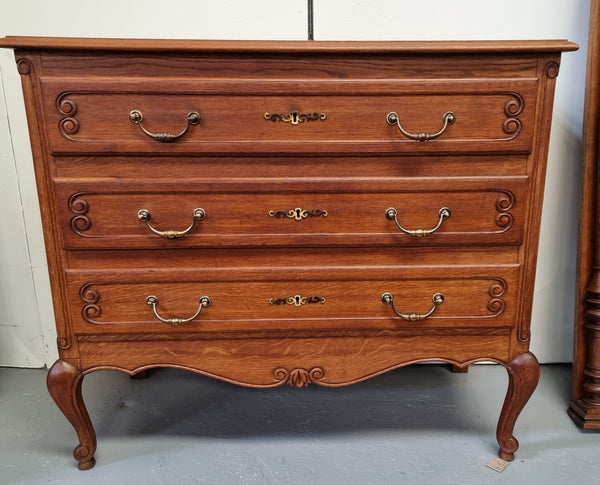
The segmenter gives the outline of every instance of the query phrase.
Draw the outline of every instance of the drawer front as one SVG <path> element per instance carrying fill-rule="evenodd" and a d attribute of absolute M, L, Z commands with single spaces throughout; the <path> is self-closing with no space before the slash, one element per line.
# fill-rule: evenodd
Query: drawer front
<path fill-rule="evenodd" d="M 518 267 L 503 266 L 498 268 L 479 267 L 455 269 L 414 268 L 401 270 L 387 268 L 338 268 L 334 271 L 322 269 L 300 270 L 281 268 L 277 271 L 237 271 L 225 268 L 213 271 L 179 270 L 130 271 L 125 273 L 68 272 L 70 308 L 74 334 L 86 334 L 110 332 L 132 334 L 136 333 L 209 332 L 282 332 L 300 330 L 396 331 L 409 333 L 459 328 L 477 333 L 487 328 L 512 328 L 515 317 Z"/>
<path fill-rule="evenodd" d="M 516 245 L 522 243 L 527 183 L 526 176 L 480 180 L 401 180 L 376 183 L 319 183 L 317 192 L 313 183 L 256 182 L 251 184 L 182 182 L 139 183 L 133 187 L 129 183 L 98 184 L 66 182 L 57 184 L 65 246 L 69 248 L 168 248 L 222 246 L 303 245 L 454 245 L 499 244 Z"/>
<path fill-rule="evenodd" d="M 53 153 L 243 153 L 258 152 L 329 153 L 353 152 L 372 153 L 444 153 L 501 152 L 528 153 L 531 149 L 536 105 L 537 79 L 486 80 L 360 81 L 304 81 L 294 82 L 240 81 L 183 81 L 169 78 L 137 82 L 102 79 L 65 79 L 42 78 L 42 88 L 45 94 L 48 138 Z"/>

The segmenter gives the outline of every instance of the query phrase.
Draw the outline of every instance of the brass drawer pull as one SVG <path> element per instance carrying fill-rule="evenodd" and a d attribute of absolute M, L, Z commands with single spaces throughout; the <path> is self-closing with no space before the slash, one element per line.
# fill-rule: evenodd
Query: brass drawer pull
<path fill-rule="evenodd" d="M 144 134 L 151 138 L 160 142 L 172 142 L 177 140 L 180 138 L 189 130 L 190 126 L 199 124 L 201 120 L 200 115 L 196 112 L 190 112 L 187 116 L 187 125 L 179 134 L 163 133 L 153 133 L 144 128 L 142 124 L 143 118 L 142 112 L 138 110 L 132 110 L 129 114 L 129 118 L 131 122 L 138 125 Z"/>
<path fill-rule="evenodd" d="M 400 313 L 395 306 L 393 301 L 394 299 L 392 294 L 388 292 L 382 293 L 381 300 L 385 305 L 391 305 L 394 313 L 402 319 L 408 321 L 421 321 L 426 319 L 434 313 L 438 306 L 444 302 L 444 297 L 441 293 L 437 293 L 433 295 L 432 299 L 434 305 L 431 310 L 424 314 L 416 313 Z"/>
<path fill-rule="evenodd" d="M 385 215 L 388 220 L 394 220 L 394 221 L 399 229 L 406 234 L 411 235 L 417 237 L 421 237 L 429 235 L 435 232 L 440 228 L 443 221 L 451 216 L 451 212 L 449 208 L 443 206 L 438 212 L 440 218 L 437 224 L 434 228 L 426 230 L 422 229 L 408 230 L 401 226 L 397 219 L 398 211 L 393 207 L 390 208 L 386 209 Z"/>
<path fill-rule="evenodd" d="M 169 230 L 165 231 L 159 231 L 152 227 L 150 223 L 151 215 L 150 211 L 146 209 L 140 209 L 138 212 L 138 218 L 141 222 L 145 222 L 148 228 L 154 233 L 161 237 L 169 239 L 173 239 L 182 237 L 189 233 L 193 228 L 196 222 L 202 220 L 206 217 L 206 213 L 204 209 L 200 208 L 195 208 L 193 214 L 193 221 L 190 226 L 186 229 L 182 231 Z"/>
<path fill-rule="evenodd" d="M 386 117 L 387 123 L 391 126 L 397 125 L 401 133 L 409 139 L 420 141 L 422 142 L 432 140 L 438 137 L 444 133 L 448 126 L 452 124 L 456 121 L 456 117 L 455 113 L 449 111 L 443 114 L 443 118 L 444 124 L 441 130 L 432 134 L 423 132 L 414 134 L 406 131 L 401 127 L 399 116 L 396 112 L 389 112 Z"/>
<path fill-rule="evenodd" d="M 156 308 L 159 302 L 158 297 L 151 295 L 149 295 L 146 300 L 146 305 L 151 306 L 157 319 L 163 323 L 165 323 L 174 326 L 182 325 L 190 322 L 196 318 L 201 312 L 203 308 L 211 306 L 212 302 L 211 298 L 207 296 L 200 297 L 199 302 L 199 306 L 197 312 L 192 316 L 186 319 L 174 317 L 170 318 L 165 318 L 159 315 Z"/>

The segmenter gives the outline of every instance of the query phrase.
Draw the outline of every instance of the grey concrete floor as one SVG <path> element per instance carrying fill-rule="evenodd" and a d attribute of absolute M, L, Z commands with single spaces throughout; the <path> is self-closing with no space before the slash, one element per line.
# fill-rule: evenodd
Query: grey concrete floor
<path fill-rule="evenodd" d="M 85 377 L 83 391 L 98 436 L 97 467 L 88 471 L 78 471 L 71 454 L 77 440 L 73 430 L 46 393 L 44 370 L 0 369 L 0 484 L 166 484 L 303 484 L 398 484 L 585 484 L 600 483 L 600 433 L 579 430 L 566 414 L 571 384 L 570 365 L 543 366 L 540 385 L 519 419 L 515 433 L 521 444 L 516 460 L 501 474 L 485 466 L 496 454 L 495 427 L 507 385 L 506 371 L 500 365 L 472 365 L 468 374 L 453 374 L 443 365 L 420 365 L 403 368 L 350 387 L 334 389 L 316 387 L 260 390 L 242 388 L 176 369 L 156 369 L 146 379 L 134 380 L 119 372 L 99 371 Z"/>

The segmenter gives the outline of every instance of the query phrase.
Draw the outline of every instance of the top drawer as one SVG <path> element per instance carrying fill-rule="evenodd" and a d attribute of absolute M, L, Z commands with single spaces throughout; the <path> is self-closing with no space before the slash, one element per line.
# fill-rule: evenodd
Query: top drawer
<path fill-rule="evenodd" d="M 202 153 L 375 153 L 426 154 L 493 152 L 530 153 L 532 144 L 538 83 L 536 79 L 421 80 L 322 80 L 300 81 L 155 79 L 64 78 L 42 77 L 41 84 L 44 96 L 47 134 L 52 153 L 102 153 L 125 154 L 140 153 L 189 154 Z"/>

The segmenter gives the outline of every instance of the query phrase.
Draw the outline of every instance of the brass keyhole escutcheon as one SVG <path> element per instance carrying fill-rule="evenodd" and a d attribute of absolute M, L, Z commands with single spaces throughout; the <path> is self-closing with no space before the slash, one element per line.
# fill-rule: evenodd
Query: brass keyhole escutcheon
<path fill-rule="evenodd" d="M 327 117 L 326 113 L 318 112 L 302 113 L 298 111 L 293 112 L 274 114 L 267 112 L 264 113 L 264 119 L 276 122 L 279 121 L 296 125 L 301 124 L 307 122 L 319 120 L 325 120 Z"/>

